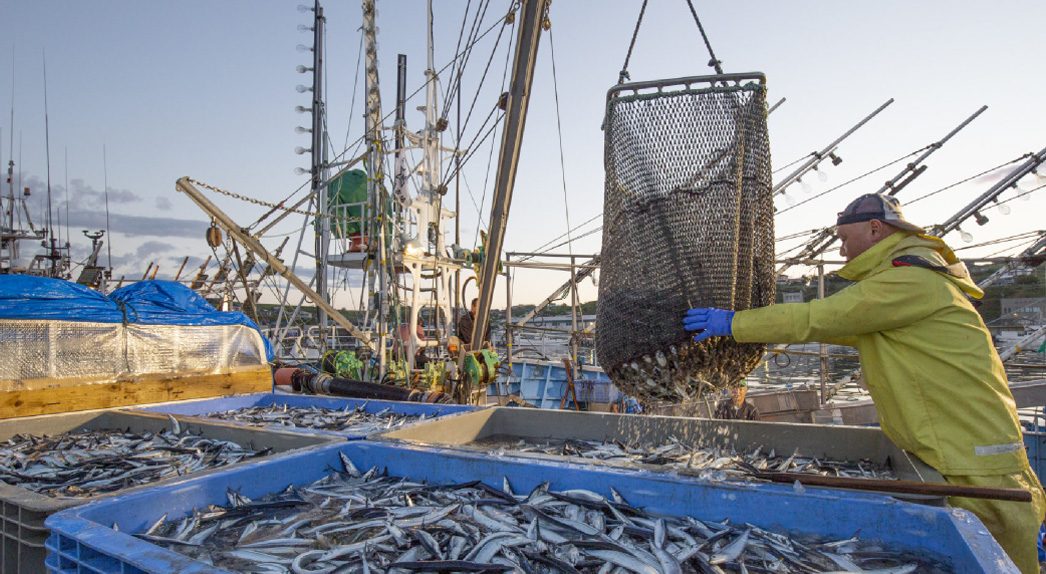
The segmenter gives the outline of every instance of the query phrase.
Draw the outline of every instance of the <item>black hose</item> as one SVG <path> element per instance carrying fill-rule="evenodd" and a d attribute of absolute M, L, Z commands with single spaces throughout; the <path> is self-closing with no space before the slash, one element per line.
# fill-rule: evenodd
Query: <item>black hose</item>
<path fill-rule="evenodd" d="M 353 398 L 400 401 L 436 403 L 446 404 L 453 402 L 449 396 L 441 392 L 425 392 L 420 390 L 344 378 L 332 377 L 326 374 L 313 374 L 300 370 L 292 375 L 292 383 L 294 391 L 309 394 L 317 394 Z"/>

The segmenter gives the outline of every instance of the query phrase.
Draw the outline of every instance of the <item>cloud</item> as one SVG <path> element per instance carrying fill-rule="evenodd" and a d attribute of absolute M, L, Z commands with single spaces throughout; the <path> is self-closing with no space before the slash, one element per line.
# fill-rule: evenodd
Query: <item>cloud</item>
<path fill-rule="evenodd" d="M 118 233 L 128 236 L 172 237 L 198 239 L 203 242 L 205 231 L 209 225 L 205 221 L 186 220 L 173 218 L 140 216 L 117 214 L 110 214 L 108 224 L 105 212 L 77 211 L 71 210 L 69 214 L 69 225 L 74 228 L 101 229 L 109 228 L 111 233 Z"/>
<path fill-rule="evenodd" d="M 144 258 L 159 253 L 171 250 L 175 248 L 172 244 L 158 241 L 147 241 L 141 245 L 136 249 L 135 254 L 138 258 Z"/>
<path fill-rule="evenodd" d="M 70 180 L 69 199 L 71 209 L 104 209 L 106 204 L 106 195 L 104 190 L 99 191 L 88 185 L 80 178 Z M 110 206 L 131 204 L 143 201 L 140 196 L 126 189 L 115 189 L 110 187 L 108 191 L 108 201 Z M 53 186 L 52 193 L 63 191 L 62 186 Z"/>
<path fill-rule="evenodd" d="M 173 205 L 168 197 L 160 196 L 156 198 L 156 208 L 166 211 L 173 209 Z"/>
<path fill-rule="evenodd" d="M 67 223 L 70 227 L 91 230 L 109 229 L 110 233 L 118 233 L 128 236 L 172 237 L 179 238 L 203 239 L 208 223 L 202 220 L 192 220 L 114 213 L 112 207 L 117 206 L 128 206 L 144 203 L 143 198 L 130 190 L 109 189 L 109 214 L 107 219 L 104 193 L 86 185 L 82 179 L 72 179 L 69 186 L 68 206 L 65 205 L 66 195 L 64 186 L 52 186 L 52 200 L 56 227 L 60 219 L 63 226 Z M 28 176 L 23 185 L 35 190 L 29 201 L 29 210 L 38 226 L 46 225 L 44 221 L 37 221 L 45 211 L 46 193 L 46 183 L 35 176 Z M 161 197 L 156 199 L 159 207 L 165 204 L 170 208 L 170 200 Z M 68 222 L 64 221 L 68 212 Z"/>

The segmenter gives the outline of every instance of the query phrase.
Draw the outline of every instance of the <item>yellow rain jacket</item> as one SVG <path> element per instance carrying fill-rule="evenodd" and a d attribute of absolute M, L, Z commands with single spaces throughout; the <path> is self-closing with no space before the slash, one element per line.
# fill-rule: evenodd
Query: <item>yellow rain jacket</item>
<path fill-rule="evenodd" d="M 945 475 L 983 476 L 1016 473 L 1029 468 L 1014 402 L 1002 364 L 992 344 L 990 334 L 964 293 L 980 299 L 984 293 L 972 282 L 965 268 L 944 241 L 933 237 L 896 232 L 881 241 L 840 269 L 839 276 L 858 282 L 829 297 L 800 304 L 784 304 L 736 312 L 732 322 L 733 337 L 740 342 L 802 343 L 814 341 L 858 347 L 866 385 L 877 407 L 880 425 L 884 433 L 901 448 L 908 450 Z M 917 266 L 894 266 L 895 258 L 913 255 L 932 265 L 946 267 L 958 276 Z"/>

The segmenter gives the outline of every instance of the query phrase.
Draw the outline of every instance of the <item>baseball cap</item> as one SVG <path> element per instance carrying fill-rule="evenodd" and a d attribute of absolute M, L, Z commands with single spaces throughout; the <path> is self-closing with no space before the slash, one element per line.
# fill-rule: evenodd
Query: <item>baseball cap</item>
<path fill-rule="evenodd" d="M 895 227 L 925 234 L 926 230 L 905 220 L 902 213 L 899 201 L 891 196 L 873 193 L 860 196 L 849 204 L 843 211 L 838 214 L 837 225 L 841 225 L 868 221 L 876 219 Z"/>

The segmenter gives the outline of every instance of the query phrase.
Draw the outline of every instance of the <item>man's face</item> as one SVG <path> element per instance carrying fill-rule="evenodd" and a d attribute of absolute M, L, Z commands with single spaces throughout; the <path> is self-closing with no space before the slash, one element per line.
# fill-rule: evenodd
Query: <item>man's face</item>
<path fill-rule="evenodd" d="M 739 386 L 731 388 L 731 394 L 733 401 L 734 407 L 737 408 L 741 406 L 744 402 L 746 395 L 747 391 L 747 387 L 743 386 Z"/>
<path fill-rule="evenodd" d="M 841 242 L 839 253 L 847 262 L 851 261 L 892 233 L 892 228 L 878 220 L 866 221 L 841 225 L 837 227 L 836 234 Z"/>
<path fill-rule="evenodd" d="M 470 311 L 473 316 L 477 315 L 478 309 L 478 302 L 473 302 L 470 307 Z"/>

